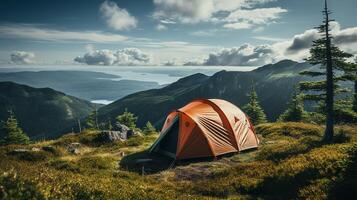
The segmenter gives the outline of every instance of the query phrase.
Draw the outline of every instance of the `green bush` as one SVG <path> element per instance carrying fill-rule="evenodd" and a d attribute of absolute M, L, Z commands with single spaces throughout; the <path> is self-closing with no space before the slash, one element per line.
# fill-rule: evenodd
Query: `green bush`
<path fill-rule="evenodd" d="M 45 199 L 41 192 L 40 192 L 35 184 L 31 182 L 21 179 L 15 172 L 11 171 L 9 172 L 3 173 L 0 177 L 0 199 L 11 199 L 24 200 L 28 200 L 32 199 L 35 200 L 40 200 Z"/>
<path fill-rule="evenodd" d="M 114 160 L 112 158 L 106 157 L 90 156 L 92 157 L 87 156 L 89 157 L 84 157 L 78 160 L 78 164 L 81 168 L 98 169 L 108 169 L 113 168 L 113 164 Z"/>
<path fill-rule="evenodd" d="M 7 153 L 9 154 L 8 155 L 12 156 L 19 160 L 34 162 L 44 161 L 48 160 L 49 156 L 50 158 L 51 156 L 48 152 L 40 151 L 11 151 Z"/>
<path fill-rule="evenodd" d="M 41 149 L 46 152 L 48 152 L 54 155 L 55 156 L 60 156 L 62 155 L 62 151 L 61 150 L 60 151 L 58 147 L 50 146 L 43 146 Z"/>
<path fill-rule="evenodd" d="M 145 138 L 141 136 L 137 135 L 135 136 L 134 136 L 128 139 L 126 142 L 128 146 L 139 146 L 143 144 L 144 142 L 144 140 Z"/>
<path fill-rule="evenodd" d="M 64 170 L 74 172 L 79 172 L 80 170 L 79 166 L 73 162 L 68 161 L 64 160 L 56 159 L 52 159 L 54 160 L 50 160 L 48 163 L 49 166 L 54 168 L 58 170 Z"/>
<path fill-rule="evenodd" d="M 93 188 L 85 187 L 77 183 L 71 185 L 71 188 L 74 195 L 74 199 L 87 200 L 98 200 L 105 199 L 104 196 L 105 198 L 104 192 L 99 190 L 95 188 Z"/>

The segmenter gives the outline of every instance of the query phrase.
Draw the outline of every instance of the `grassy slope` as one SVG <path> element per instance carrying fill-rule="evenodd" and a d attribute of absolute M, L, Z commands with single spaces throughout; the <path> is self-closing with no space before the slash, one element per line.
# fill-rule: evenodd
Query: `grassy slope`
<path fill-rule="evenodd" d="M 262 142 L 259 149 L 225 157 L 215 161 L 206 161 L 182 164 L 174 168 L 149 175 L 141 176 L 140 173 L 130 172 L 117 164 L 122 159 L 121 152 L 128 154 L 144 151 L 155 140 L 156 136 L 138 137 L 126 142 L 121 142 L 105 145 L 95 142 L 96 133 L 89 132 L 78 135 L 67 135 L 57 140 L 41 142 L 30 146 L 39 147 L 52 144 L 56 149 L 52 153 L 43 151 L 35 152 L 25 156 L 14 156 L 6 153 L 17 146 L 0 147 L 0 172 L 7 172 L 12 169 L 18 174 L 22 181 L 30 181 L 27 185 L 32 184 L 35 190 L 47 198 L 82 199 L 132 199 L 171 199 L 175 198 L 186 199 L 228 198 L 241 199 L 285 199 L 304 198 L 323 199 L 332 198 L 336 195 L 347 198 L 357 191 L 351 189 L 356 184 L 357 152 L 357 127 L 341 126 L 336 128 L 338 135 L 335 139 L 335 143 L 330 145 L 323 145 L 319 142 L 323 128 L 315 125 L 296 123 L 276 123 L 272 124 L 264 124 L 256 127 Z M 82 154 L 77 156 L 66 153 L 65 146 L 71 142 L 80 142 L 84 145 L 82 149 Z"/>
<path fill-rule="evenodd" d="M 94 105 L 88 101 L 77 98 L 49 88 L 35 88 L 11 82 L 0 82 L 0 121 L 5 121 L 8 117 L 8 111 L 12 110 L 17 118 L 20 125 L 31 138 L 53 138 L 58 136 L 71 130 L 73 126 L 76 127 L 74 124 L 78 118 L 82 118 L 88 115 L 94 109 Z M 0 132 L 0 137 L 2 136 Z"/>

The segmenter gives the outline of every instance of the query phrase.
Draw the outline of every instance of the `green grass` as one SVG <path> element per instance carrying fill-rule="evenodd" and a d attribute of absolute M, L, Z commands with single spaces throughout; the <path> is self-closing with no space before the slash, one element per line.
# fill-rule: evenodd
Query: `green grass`
<path fill-rule="evenodd" d="M 0 173 L 9 172 L 17 176 L 0 175 L 0 184 L 4 189 L 0 193 L 0 199 L 5 194 L 17 199 L 22 199 L 16 194 L 25 195 L 23 199 L 34 197 L 49 199 L 220 199 L 224 198 L 233 199 L 334 199 L 338 198 L 351 199 L 357 195 L 355 189 L 357 177 L 357 130 L 355 126 L 340 126 L 336 127 L 335 143 L 326 145 L 320 142 L 322 137 L 323 127 L 311 124 L 297 123 L 272 123 L 260 125 L 256 127 L 261 143 L 258 149 L 227 156 L 214 160 L 205 159 L 188 162 L 180 162 L 173 168 L 169 168 L 173 160 L 157 155 L 149 155 L 146 150 L 158 136 L 156 135 L 134 137 L 128 141 L 103 144 L 94 143 L 96 132 L 88 132 L 78 135 L 67 135 L 57 140 L 39 143 L 28 146 L 9 146 L 0 148 Z M 44 146 L 53 146 L 52 150 L 29 153 L 29 158 L 9 153 L 14 149 L 19 148 L 30 149 L 34 146 L 40 148 Z M 72 142 L 81 142 L 83 154 L 78 155 L 71 155 L 65 151 L 66 145 Z M 127 154 L 122 158 L 122 153 Z"/>

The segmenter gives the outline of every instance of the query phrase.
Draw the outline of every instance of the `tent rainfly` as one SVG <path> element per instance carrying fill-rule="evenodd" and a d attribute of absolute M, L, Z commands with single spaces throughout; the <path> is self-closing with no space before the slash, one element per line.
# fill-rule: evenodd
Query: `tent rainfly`
<path fill-rule="evenodd" d="M 258 147 L 259 141 L 256 135 L 252 124 L 244 112 L 231 103 L 227 101 L 219 99 L 199 99 L 191 102 L 185 106 L 177 110 L 170 113 L 167 117 L 162 129 L 159 137 L 149 149 L 150 153 L 155 152 L 169 156 L 176 160 L 193 158 L 210 157 L 216 157 L 224 154 L 241 151 Z"/>

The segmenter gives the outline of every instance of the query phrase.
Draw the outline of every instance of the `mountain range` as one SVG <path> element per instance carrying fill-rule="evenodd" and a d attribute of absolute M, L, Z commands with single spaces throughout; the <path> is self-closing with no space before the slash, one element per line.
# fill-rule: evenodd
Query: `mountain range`
<path fill-rule="evenodd" d="M 144 91 L 129 95 L 110 104 L 99 109 L 99 118 L 103 120 L 113 119 L 126 109 L 138 116 L 138 125 L 143 126 L 148 120 L 159 127 L 169 112 L 183 106 L 194 99 L 203 98 L 218 98 L 227 100 L 241 107 L 247 103 L 249 99 L 247 95 L 253 86 L 254 86 L 259 98 L 261 104 L 266 113 L 269 120 L 273 121 L 285 110 L 297 83 L 304 80 L 309 80 L 309 77 L 298 75 L 300 71 L 306 70 L 315 67 L 305 63 L 300 63 L 289 60 L 284 60 L 274 64 L 269 64 L 252 71 L 247 72 L 221 71 L 212 76 L 208 76 L 198 73 L 181 79 L 163 88 Z"/>
<path fill-rule="evenodd" d="M 253 86 L 256 90 L 260 102 L 267 115 L 269 121 L 274 121 L 285 110 L 297 83 L 311 78 L 299 75 L 300 71 L 317 67 L 304 63 L 300 63 L 289 60 L 284 60 L 274 64 L 266 65 L 249 72 L 221 71 L 211 76 L 198 73 L 182 78 L 175 82 L 164 87 L 134 93 L 124 97 L 108 105 L 100 107 L 98 111 L 99 121 L 113 120 L 127 109 L 138 117 L 137 123 L 140 128 L 148 121 L 152 122 L 156 127 L 160 127 L 168 113 L 183 106 L 194 99 L 205 98 L 218 98 L 227 100 L 240 107 L 249 102 L 248 94 Z M 18 118 L 21 126 L 33 138 L 52 138 L 68 132 L 73 128 L 77 131 L 76 119 L 82 119 L 95 109 L 95 105 L 86 100 L 83 100 L 49 88 L 36 88 L 11 82 L 0 82 L 0 120 L 4 120 L 8 117 L 7 110 L 13 110 Z M 69 90 L 72 82 L 75 88 L 83 88 L 94 93 L 102 93 L 96 79 L 93 83 L 88 82 L 92 76 L 106 78 L 111 75 L 93 72 L 68 72 L 60 71 L 58 76 L 53 72 L 44 72 L 38 80 L 30 79 L 28 74 L 33 72 L 20 72 L 16 73 L 16 79 L 36 85 L 41 83 L 42 79 L 46 85 L 50 83 L 57 87 L 65 87 Z M 115 92 L 121 88 L 113 84 L 110 89 Z M 50 78 L 44 78 L 46 74 L 50 77 L 58 77 L 51 83 Z M 65 83 L 57 82 L 62 78 Z M 6 75 L 0 74 L 0 80 Z M 39 77 L 40 72 L 34 72 Z M 6 74 L 9 76 L 14 74 Z"/>
<path fill-rule="evenodd" d="M 27 85 L 34 87 L 48 87 L 77 97 L 91 101 L 94 100 L 110 100 L 110 101 L 119 99 L 129 94 L 154 88 L 160 87 L 158 83 L 154 82 L 129 80 L 112 80 L 122 78 L 119 76 L 100 72 L 82 71 L 42 71 L 34 72 L 25 71 L 21 72 L 0 73 L 0 81 L 9 81 Z"/>

